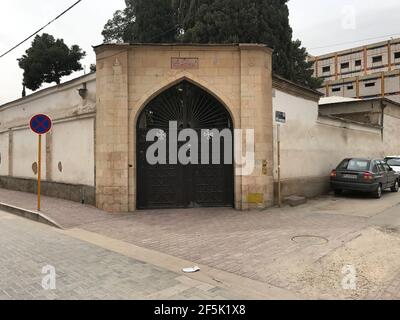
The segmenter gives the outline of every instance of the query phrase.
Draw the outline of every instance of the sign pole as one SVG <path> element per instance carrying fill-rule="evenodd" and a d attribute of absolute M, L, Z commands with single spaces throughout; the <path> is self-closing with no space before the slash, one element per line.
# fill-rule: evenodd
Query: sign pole
<path fill-rule="evenodd" d="M 278 166 L 278 203 L 279 207 L 282 207 L 281 194 L 281 150 L 280 150 L 281 148 L 280 143 L 281 145 L 280 136 L 280 124 L 277 124 L 277 148 Z"/>
<path fill-rule="evenodd" d="M 41 209 L 41 158 L 42 140 L 41 142 L 42 135 L 40 134 L 38 134 L 38 174 L 37 193 L 37 211 L 40 211 Z"/>
<path fill-rule="evenodd" d="M 52 127 L 52 121 L 47 115 L 41 114 L 37 114 L 31 118 L 29 125 L 32 131 L 38 135 L 38 150 L 37 173 L 38 177 L 37 186 L 37 211 L 41 211 L 41 182 L 42 164 L 41 166 L 42 158 L 42 136 L 50 131 Z"/>

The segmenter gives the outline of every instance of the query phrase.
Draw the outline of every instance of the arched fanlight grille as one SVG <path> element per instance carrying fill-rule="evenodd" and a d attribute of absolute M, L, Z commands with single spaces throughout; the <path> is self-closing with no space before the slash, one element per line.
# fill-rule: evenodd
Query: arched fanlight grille
<path fill-rule="evenodd" d="M 187 81 L 183 81 L 162 93 L 154 99 L 147 105 L 140 118 L 139 125 L 139 129 L 164 128 L 168 128 L 170 121 L 176 121 L 180 129 L 186 128 L 205 129 L 218 128 L 216 129 L 232 128 L 232 124 L 230 116 L 226 109 L 218 100 L 208 93 Z"/>

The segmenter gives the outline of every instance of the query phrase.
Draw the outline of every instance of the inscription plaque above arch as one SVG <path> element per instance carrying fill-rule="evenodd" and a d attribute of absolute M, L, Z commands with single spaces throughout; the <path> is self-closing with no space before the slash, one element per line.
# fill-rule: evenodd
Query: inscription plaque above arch
<path fill-rule="evenodd" d="M 172 57 L 171 60 L 171 68 L 174 69 L 199 69 L 199 59 L 197 58 L 186 58 Z"/>

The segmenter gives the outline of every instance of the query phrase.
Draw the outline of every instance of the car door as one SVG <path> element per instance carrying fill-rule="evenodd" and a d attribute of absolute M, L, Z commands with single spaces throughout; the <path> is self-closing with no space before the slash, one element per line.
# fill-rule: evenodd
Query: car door
<path fill-rule="evenodd" d="M 388 184 L 387 175 L 386 171 L 383 165 L 383 162 L 379 161 L 375 161 L 377 165 L 380 172 L 378 176 L 377 175 L 378 181 L 382 185 L 383 189 L 386 189 Z"/>
<path fill-rule="evenodd" d="M 382 178 L 382 173 L 380 167 L 379 167 L 377 162 L 375 161 L 373 161 L 371 165 L 372 171 L 372 172 L 374 175 L 375 180 L 379 180 L 378 181 Z"/>
<path fill-rule="evenodd" d="M 394 185 L 396 177 L 395 174 L 395 172 L 387 163 L 383 162 L 382 164 L 385 169 L 387 178 L 387 188 L 392 187 Z"/>

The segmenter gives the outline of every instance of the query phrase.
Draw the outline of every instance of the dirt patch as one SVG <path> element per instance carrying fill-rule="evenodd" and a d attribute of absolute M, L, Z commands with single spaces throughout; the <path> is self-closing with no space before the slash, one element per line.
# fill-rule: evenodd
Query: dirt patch
<path fill-rule="evenodd" d="M 340 299 L 359 299 L 374 298 L 385 288 L 389 285 L 400 269 L 400 237 L 396 234 L 385 232 L 381 230 L 373 228 L 369 228 L 362 231 L 360 236 L 349 242 L 312 264 L 301 269 L 297 267 L 290 270 L 289 275 L 290 281 L 301 293 L 312 298 L 327 299 L 333 298 Z M 343 284 L 344 283 L 347 289 L 344 289 Z M 352 288 L 352 284 L 355 284 L 355 288 Z M 355 283 L 350 280 L 355 279 Z M 352 278 L 354 272 L 355 278 Z"/>

